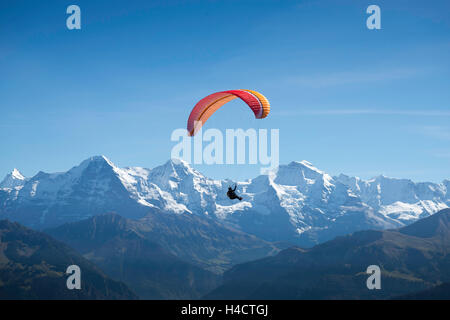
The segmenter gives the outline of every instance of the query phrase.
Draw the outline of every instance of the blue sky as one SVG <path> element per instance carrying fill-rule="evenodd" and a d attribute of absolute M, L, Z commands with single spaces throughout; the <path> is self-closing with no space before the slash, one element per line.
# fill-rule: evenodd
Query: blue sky
<path fill-rule="evenodd" d="M 169 140 L 173 129 L 185 127 L 190 110 L 198 100 L 210 93 L 229 89 L 248 88 L 260 91 L 271 100 L 272 112 L 266 120 L 253 120 L 251 111 L 241 102 L 233 102 L 219 110 L 206 124 L 205 128 L 280 128 L 280 163 L 306 159 L 330 174 L 344 173 L 367 178 L 380 174 L 396 177 L 407 177 L 417 181 L 440 181 L 450 177 L 450 5 L 447 1 L 265 1 L 228 0 L 224 1 L 117 1 L 111 0 L 41 1 L 3 0 L 0 5 L 0 177 L 16 167 L 29 177 L 41 170 L 51 172 L 67 170 L 92 155 L 104 154 L 119 166 L 153 167 L 167 161 L 174 143 Z M 258 175 L 259 166 L 202 166 L 197 168 L 213 177 L 249 178 Z M 66 29 L 66 7 L 72 4 L 81 6 L 82 30 Z M 381 7 L 381 30 L 367 30 L 365 10 L 372 3 Z"/>

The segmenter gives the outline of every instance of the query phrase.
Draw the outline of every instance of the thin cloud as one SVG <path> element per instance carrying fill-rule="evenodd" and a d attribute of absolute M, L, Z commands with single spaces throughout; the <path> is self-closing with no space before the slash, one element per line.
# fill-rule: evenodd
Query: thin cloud
<path fill-rule="evenodd" d="M 421 128 L 421 131 L 426 135 L 435 138 L 443 140 L 449 140 L 450 142 L 450 128 L 439 126 L 425 126 Z"/>
<path fill-rule="evenodd" d="M 325 110 L 303 110 L 279 112 L 274 113 L 274 115 L 286 116 L 305 115 L 329 116 L 342 115 L 384 115 L 389 116 L 393 115 L 410 116 L 442 117 L 450 117 L 450 111 L 434 110 L 394 110 L 360 109 L 327 109 Z"/>
<path fill-rule="evenodd" d="M 302 75 L 288 78 L 287 80 L 290 84 L 316 88 L 351 84 L 356 83 L 367 83 L 385 81 L 409 78 L 429 73 L 432 70 L 426 69 L 402 68 L 396 68 L 398 69 L 380 70 L 353 71 L 347 72 L 337 72 L 324 74 Z"/>

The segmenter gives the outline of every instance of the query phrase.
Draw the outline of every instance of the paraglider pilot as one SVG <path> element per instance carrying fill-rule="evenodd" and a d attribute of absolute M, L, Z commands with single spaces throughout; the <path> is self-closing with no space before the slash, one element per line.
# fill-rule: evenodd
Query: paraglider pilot
<path fill-rule="evenodd" d="M 236 184 L 234 188 L 234 189 L 229 186 L 228 188 L 227 195 L 231 200 L 238 199 L 239 199 L 241 202 L 243 198 L 239 196 L 235 193 L 237 186 Z"/>

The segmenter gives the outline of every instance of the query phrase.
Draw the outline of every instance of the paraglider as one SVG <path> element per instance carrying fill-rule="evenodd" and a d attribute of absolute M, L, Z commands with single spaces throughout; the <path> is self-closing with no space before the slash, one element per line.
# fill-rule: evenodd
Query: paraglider
<path fill-rule="evenodd" d="M 190 114 L 188 119 L 187 126 L 188 135 L 192 137 L 196 134 L 207 120 L 221 107 L 234 99 L 239 98 L 243 101 L 250 107 L 254 114 L 256 119 L 262 119 L 267 117 L 270 112 L 270 104 L 267 98 L 257 91 L 240 89 L 241 90 L 232 90 L 217 92 L 209 95 L 202 99 L 195 105 Z M 236 192 L 237 184 L 234 188 L 228 187 L 227 197 L 232 200 L 237 199 L 242 202 L 243 198 L 237 195 Z"/>
<path fill-rule="evenodd" d="M 229 186 L 228 188 L 227 195 L 229 198 L 229 199 L 233 200 L 235 199 L 239 199 L 239 201 L 242 201 L 243 198 L 239 196 L 235 193 L 237 187 L 236 183 L 234 189 Z"/>
<path fill-rule="evenodd" d="M 259 92 L 251 90 L 230 90 L 226 91 L 218 92 L 209 95 L 198 102 L 192 110 L 188 119 L 187 127 L 188 135 L 193 137 L 209 118 L 213 114 L 221 107 L 227 103 L 237 98 L 239 98 L 245 102 L 252 110 L 257 119 L 263 119 L 270 113 L 270 104 L 266 97 L 265 97 Z"/>

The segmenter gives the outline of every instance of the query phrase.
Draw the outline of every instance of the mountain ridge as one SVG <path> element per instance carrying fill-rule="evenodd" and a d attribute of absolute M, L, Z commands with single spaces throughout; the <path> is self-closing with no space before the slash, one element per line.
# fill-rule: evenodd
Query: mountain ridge
<path fill-rule="evenodd" d="M 129 235 L 156 244 L 164 249 L 167 254 L 173 255 L 186 262 L 217 274 L 221 273 L 233 265 L 277 253 L 280 248 L 285 248 L 287 244 L 277 244 L 270 243 L 253 236 L 223 225 L 212 219 L 207 219 L 192 215 L 173 215 L 155 211 L 149 213 L 139 220 L 127 219 L 115 213 L 110 213 L 99 215 L 83 220 L 64 224 L 55 228 L 44 230 L 54 237 L 76 248 L 81 252 L 91 251 L 102 246 L 104 242 L 112 239 L 111 234 Z M 101 225 L 115 228 L 109 230 L 107 238 L 100 238 L 95 234 L 97 221 L 106 221 Z"/>
<path fill-rule="evenodd" d="M 349 235 L 338 237 L 309 249 L 293 247 L 282 251 L 275 256 L 249 262 L 235 266 L 224 274 L 224 281 L 222 285 L 204 297 L 208 299 L 379 299 L 394 298 L 425 290 L 450 281 L 450 257 L 448 253 L 450 249 L 450 224 L 450 209 L 444 209 L 434 215 L 418 221 L 409 226 L 400 229 L 380 231 L 375 230 L 359 231 Z M 381 270 L 381 290 L 368 290 L 366 283 L 368 276 L 365 271 L 369 265 L 378 265 Z"/>
<path fill-rule="evenodd" d="M 102 271 L 67 245 L 54 239 L 48 235 L 25 227 L 18 223 L 0 219 L 0 299 L 126 299 L 137 299 L 137 297 L 124 283 L 115 281 L 106 276 Z M 67 278 L 66 271 L 67 267 L 74 264 L 81 268 L 81 290 L 67 290 L 66 283 Z"/>
<path fill-rule="evenodd" d="M 77 222 L 69 223 L 53 229 L 47 229 L 46 233 L 63 242 L 68 244 L 102 269 L 108 276 L 125 283 L 131 288 L 143 299 L 196 299 L 209 291 L 218 284 L 219 276 L 180 259 L 155 242 L 146 238 L 137 221 L 128 220 L 114 213 L 108 213 Z"/>
<path fill-rule="evenodd" d="M 170 214 L 183 214 L 215 219 L 220 222 L 269 241 L 288 241 L 307 247 L 353 231 L 367 229 L 389 229 L 407 225 L 450 205 L 449 188 L 450 181 L 446 180 L 441 184 L 425 183 L 415 183 L 407 179 L 395 179 L 382 176 L 366 181 L 358 178 L 341 175 L 334 178 L 306 161 L 293 161 L 286 165 L 282 165 L 268 174 L 242 182 L 237 182 L 238 192 L 244 199 L 240 202 L 233 202 L 226 197 L 226 190 L 232 181 L 210 179 L 181 160 L 172 159 L 152 169 L 137 167 L 119 168 L 105 156 L 94 156 L 66 172 L 51 174 L 41 172 L 31 178 L 27 178 L 15 187 L 0 188 L 0 217 L 18 221 L 36 229 L 48 228 L 72 221 L 77 221 L 108 212 L 116 212 L 127 218 L 140 219 L 153 209 Z"/>

